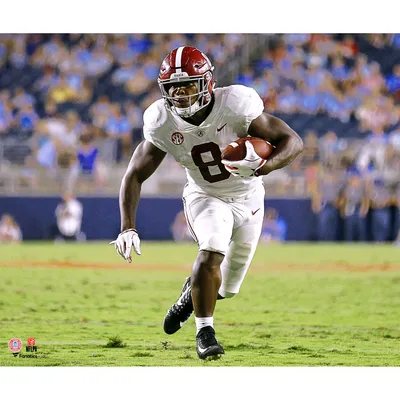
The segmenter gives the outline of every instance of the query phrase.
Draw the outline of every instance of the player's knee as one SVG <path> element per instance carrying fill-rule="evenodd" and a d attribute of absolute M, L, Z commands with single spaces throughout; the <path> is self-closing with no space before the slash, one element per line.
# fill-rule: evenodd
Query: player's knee
<path fill-rule="evenodd" d="M 229 239 L 225 237 L 225 238 L 220 236 L 223 236 L 218 234 L 213 234 L 206 239 L 200 243 L 199 250 L 200 248 L 200 252 L 199 254 L 202 252 L 206 252 L 211 253 L 210 257 L 214 254 L 225 254 L 229 244 Z"/>
<path fill-rule="evenodd" d="M 205 250 L 201 250 L 198 254 L 197 261 L 198 265 L 202 267 L 203 268 L 211 269 L 215 268 L 219 268 L 219 267 L 222 262 L 224 258 L 224 255 L 218 252 L 214 251 Z"/>

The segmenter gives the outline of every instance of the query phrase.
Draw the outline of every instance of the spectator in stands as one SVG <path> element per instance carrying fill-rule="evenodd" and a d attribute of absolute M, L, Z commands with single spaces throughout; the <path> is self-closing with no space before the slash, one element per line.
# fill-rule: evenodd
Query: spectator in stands
<path fill-rule="evenodd" d="M 374 129 L 370 135 L 366 138 L 365 143 L 361 151 L 357 161 L 357 166 L 360 171 L 366 171 L 372 164 L 377 171 L 382 172 L 384 165 L 386 153 L 386 148 L 388 144 L 388 136 L 384 133 L 383 129 Z"/>
<path fill-rule="evenodd" d="M 56 114 L 56 116 L 50 119 L 40 120 L 35 128 L 34 138 L 36 142 L 36 159 L 41 166 L 47 169 L 48 175 L 56 179 L 64 190 L 67 189 L 72 190 L 73 180 L 73 167 L 76 162 L 76 144 L 81 131 L 81 125 L 76 113 L 69 112 L 65 120 L 61 114 Z"/>
<path fill-rule="evenodd" d="M 188 241 L 192 240 L 192 239 L 184 213 L 183 209 L 177 213 L 171 226 L 171 232 L 174 240 L 178 242 L 183 241 Z"/>
<path fill-rule="evenodd" d="M 400 49 L 400 34 L 396 33 L 395 34 L 389 35 L 388 42 L 389 44 L 398 49 Z"/>
<path fill-rule="evenodd" d="M 317 239 L 320 241 L 333 241 L 337 240 L 338 236 L 339 211 L 340 203 L 340 196 L 344 183 L 344 176 L 337 171 L 331 168 L 325 167 L 319 174 L 315 188 L 311 194 L 312 200 L 312 210 L 317 216 Z"/>
<path fill-rule="evenodd" d="M 304 167 L 312 164 L 316 161 L 320 159 L 319 149 L 318 142 L 318 137 L 317 133 L 313 130 L 309 130 L 305 132 L 304 141 L 304 151 L 303 149 L 301 160 Z"/>
<path fill-rule="evenodd" d="M 400 149 L 396 149 L 392 144 L 388 144 L 385 150 L 385 157 L 384 162 L 382 168 L 382 178 L 386 185 L 392 187 L 396 187 L 400 182 Z"/>
<path fill-rule="evenodd" d="M 131 133 L 132 127 L 127 117 L 122 114 L 121 108 L 119 104 L 113 104 L 111 108 L 111 114 L 107 120 L 104 129 L 107 135 L 110 140 L 110 144 L 115 150 L 115 146 L 119 141 L 122 148 L 122 152 L 125 157 L 131 154 L 132 146 L 132 137 Z"/>
<path fill-rule="evenodd" d="M 372 213 L 371 216 L 371 228 L 373 241 L 380 243 L 388 240 L 390 235 L 391 225 L 391 213 L 390 206 L 392 205 L 393 195 L 389 187 L 384 182 L 382 179 L 377 178 L 372 181 L 371 190 L 369 191 L 370 195 L 370 205 Z"/>
<path fill-rule="evenodd" d="M 143 122 L 142 109 L 132 101 L 129 101 L 124 104 L 124 110 L 125 114 L 129 121 L 132 127 L 133 128 L 137 129 L 141 129 L 143 125 Z"/>
<path fill-rule="evenodd" d="M 14 218 L 9 214 L 3 214 L 0 220 L 0 243 L 20 243 L 22 240 L 22 233 L 20 228 L 18 224 Z"/>
<path fill-rule="evenodd" d="M 45 42 L 36 49 L 31 58 L 33 65 L 37 67 L 43 67 L 49 65 L 55 67 L 59 65 L 68 55 L 68 51 L 62 40 L 60 35 L 53 35 L 50 40 Z"/>
<path fill-rule="evenodd" d="M 26 51 L 26 36 L 28 36 L 24 34 L 22 35 L 16 35 L 9 52 L 9 59 L 10 63 L 14 68 L 19 69 L 23 69 L 27 65 L 29 60 Z"/>
<path fill-rule="evenodd" d="M 376 130 L 383 129 L 383 128 L 387 122 L 387 116 L 384 111 L 381 105 L 378 104 L 376 97 L 372 96 L 364 99 L 363 103 L 359 106 L 355 113 L 355 117 L 359 120 L 360 124 L 360 128 L 361 132 L 369 131 L 374 129 Z"/>
<path fill-rule="evenodd" d="M 351 72 L 344 62 L 343 58 L 338 56 L 336 57 L 335 57 L 332 63 L 331 69 L 331 73 L 334 79 L 337 81 L 341 82 L 349 80 L 351 75 Z"/>
<path fill-rule="evenodd" d="M 286 86 L 280 93 L 278 96 L 277 101 L 277 107 L 281 112 L 288 113 L 294 113 L 298 111 L 299 105 L 299 97 L 291 86 Z"/>
<path fill-rule="evenodd" d="M 251 66 L 247 66 L 244 70 L 244 71 L 240 73 L 236 79 L 236 84 L 238 84 L 252 87 L 254 82 L 254 72 L 252 67 Z"/>
<path fill-rule="evenodd" d="M 121 37 L 117 38 L 111 46 L 111 53 L 113 54 L 115 61 L 119 64 L 132 61 L 135 59 L 135 53 L 128 45 L 128 41 L 126 36 L 125 35 L 121 35 Z"/>
<path fill-rule="evenodd" d="M 340 205 L 340 214 L 344 221 L 344 239 L 347 241 L 366 241 L 367 237 L 366 232 L 366 218 L 369 208 L 369 203 L 368 186 L 366 180 L 362 178 L 359 173 L 355 172 L 348 175 L 344 186 L 341 192 L 339 201 Z"/>
<path fill-rule="evenodd" d="M 109 98 L 105 95 L 101 95 L 97 101 L 93 103 L 89 109 L 89 115 L 91 118 L 92 123 L 96 128 L 104 129 L 108 119 L 111 115 L 112 108 L 112 104 Z"/>
<path fill-rule="evenodd" d="M 78 162 L 76 166 L 77 169 L 75 177 L 84 182 L 86 189 L 88 183 L 93 190 L 100 190 L 105 186 L 104 177 L 105 169 L 99 160 L 99 149 L 94 140 L 94 135 L 90 132 L 85 132 L 80 136 L 77 151 L 77 158 Z"/>
<path fill-rule="evenodd" d="M 393 68 L 393 72 L 390 74 L 386 76 L 386 87 L 389 93 L 393 95 L 396 99 L 398 102 L 400 99 L 400 64 L 396 64 Z"/>
<path fill-rule="evenodd" d="M 390 35 L 386 34 L 368 34 L 367 33 L 366 38 L 372 46 L 373 46 L 378 49 L 382 49 L 390 43 Z"/>
<path fill-rule="evenodd" d="M 5 137 L 6 136 L 13 125 L 14 124 L 14 120 L 11 105 L 7 102 L 3 103 L 0 103 L 0 135 L 4 136 Z"/>
<path fill-rule="evenodd" d="M 62 74 L 60 77 L 60 79 L 55 82 L 54 86 L 50 87 L 48 94 L 48 98 L 53 101 L 57 104 L 61 104 L 67 102 L 72 102 L 78 100 L 78 93 L 77 89 L 69 85 L 67 78 L 67 76 Z"/>
<path fill-rule="evenodd" d="M 75 241 L 86 240 L 86 235 L 81 231 L 81 227 L 83 214 L 83 208 L 82 203 L 73 196 L 72 193 L 66 192 L 62 198 L 62 202 L 59 203 L 55 211 L 56 221 L 55 231 L 53 235 L 56 241 L 61 241 L 70 240 Z"/>
<path fill-rule="evenodd" d="M 149 35 L 136 33 L 137 34 L 130 34 L 128 37 L 128 44 L 129 48 L 137 54 L 141 54 L 146 53 L 150 51 L 152 42 L 148 36 Z"/>
<path fill-rule="evenodd" d="M 326 165 L 333 163 L 337 156 L 337 154 L 340 150 L 340 146 L 337 135 L 334 131 L 329 131 L 323 136 L 318 141 L 318 147 L 321 161 Z"/>
<path fill-rule="evenodd" d="M 400 129 L 396 129 L 389 134 L 388 137 L 389 144 L 390 144 L 397 150 L 395 151 L 400 151 Z"/>
<path fill-rule="evenodd" d="M 67 136 L 71 138 L 68 142 L 72 145 L 76 144 L 78 139 L 83 132 L 85 128 L 83 123 L 80 118 L 78 113 L 76 111 L 70 110 L 72 111 L 68 111 L 65 115 L 65 126 L 66 136 Z"/>
<path fill-rule="evenodd" d="M 152 89 L 148 92 L 146 94 L 140 103 L 141 108 L 143 109 L 147 109 L 153 102 L 157 101 L 160 97 L 160 92 L 158 88 L 157 87 L 153 87 L 153 89 Z"/>
<path fill-rule="evenodd" d="M 376 62 L 374 62 L 370 64 L 370 69 L 368 74 L 363 75 L 360 83 L 365 87 L 372 93 L 379 93 L 383 91 L 385 87 L 385 81 L 380 71 L 380 65 Z"/>
<path fill-rule="evenodd" d="M 36 80 L 33 86 L 33 89 L 40 94 L 43 93 L 43 94 L 47 94 L 50 88 L 56 85 L 60 77 L 56 74 L 55 69 L 50 66 L 45 66 L 43 72 L 44 70 L 44 74 L 40 78 Z"/>
<path fill-rule="evenodd" d="M 304 33 L 302 34 L 285 34 L 284 37 L 285 42 L 293 45 L 300 46 L 308 44 L 311 38 L 311 34 Z"/>
<path fill-rule="evenodd" d="M 359 83 L 363 78 L 363 77 L 369 74 L 371 69 L 371 66 L 369 65 L 367 56 L 364 54 L 358 54 L 356 58 L 355 59 L 354 71 L 355 77 Z"/>
<path fill-rule="evenodd" d="M 38 115 L 31 104 L 27 104 L 27 105 L 22 106 L 18 113 L 17 112 L 16 118 L 18 125 L 18 129 L 22 130 L 20 131 L 25 131 L 32 132 L 36 123 L 39 119 Z"/>
<path fill-rule="evenodd" d="M 32 190 L 37 190 L 39 187 L 39 175 L 38 164 L 36 160 L 33 155 L 29 155 L 29 156 L 25 158 L 25 161 L 20 172 L 18 182 L 21 187 L 28 188 Z"/>
<path fill-rule="evenodd" d="M 352 59 L 353 58 L 357 55 L 359 51 L 359 47 L 356 42 L 353 36 L 349 34 L 345 35 L 343 40 L 339 45 L 339 50 L 341 55 L 348 59 Z"/>
<path fill-rule="evenodd" d="M 275 208 L 266 208 L 265 213 L 262 230 L 260 238 L 260 242 L 269 243 L 273 242 L 276 243 L 281 243 L 286 241 L 287 233 L 287 224 L 285 220 L 280 216 Z"/>
<path fill-rule="evenodd" d="M 4 39 L 1 36 L 0 38 L 0 68 L 2 68 L 6 62 L 7 58 L 7 46 Z"/>
<path fill-rule="evenodd" d="M 20 109 L 23 107 L 28 105 L 33 106 L 36 102 L 35 98 L 31 95 L 27 93 L 26 93 L 24 89 L 20 87 L 15 88 L 14 96 L 12 102 L 13 107 L 16 109 Z"/>
<path fill-rule="evenodd" d="M 112 75 L 111 80 L 114 85 L 124 85 L 130 80 L 134 78 L 136 74 L 137 68 L 135 68 L 135 61 L 133 60 L 129 60 L 129 59 L 122 62 L 119 68 L 114 71 Z"/>
<path fill-rule="evenodd" d="M 128 80 L 125 84 L 125 90 L 130 94 L 137 100 L 141 98 L 148 90 L 152 83 L 153 82 L 148 79 L 147 78 L 143 68 L 139 68 L 136 72 L 135 76 Z"/>
<path fill-rule="evenodd" d="M 153 51 L 153 52 L 148 53 L 143 55 L 143 61 L 142 61 L 144 69 L 144 74 L 148 80 L 153 81 L 157 79 L 159 74 L 159 55 L 158 53 Z"/>
<path fill-rule="evenodd" d="M 99 77 L 106 73 L 112 67 L 113 61 L 112 55 L 104 49 L 104 47 L 100 45 L 96 45 L 93 50 L 90 57 L 85 66 L 85 74 L 89 77 L 93 78 L 94 77 Z"/>
<path fill-rule="evenodd" d="M 339 43 L 330 36 L 332 35 L 322 34 L 312 34 L 310 40 L 310 51 L 317 53 L 326 57 L 330 56 L 332 57 L 337 55 L 339 51 Z"/>
<path fill-rule="evenodd" d="M 315 90 L 311 87 L 304 84 L 302 85 L 299 93 L 300 97 L 299 106 L 299 110 L 304 113 L 308 114 L 315 115 L 321 111 L 323 106 L 322 99 Z"/>

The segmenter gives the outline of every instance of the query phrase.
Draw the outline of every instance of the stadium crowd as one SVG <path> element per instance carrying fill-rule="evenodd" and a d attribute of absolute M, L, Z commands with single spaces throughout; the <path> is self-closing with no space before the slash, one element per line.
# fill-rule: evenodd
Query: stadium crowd
<path fill-rule="evenodd" d="M 56 34 L 52 35 L 34 34 L 2 34 L 0 38 L 0 141 L 18 144 L 7 147 L 7 151 L 3 150 L 0 160 L 25 165 L 23 176 L 30 185 L 35 185 L 35 169 L 45 169 L 49 177 L 68 182 L 64 190 L 73 190 L 79 176 L 89 177 L 85 183 L 87 188 L 100 189 L 105 183 L 105 170 L 113 164 L 129 157 L 134 147 L 142 138 L 141 128 L 143 111 L 160 96 L 157 81 L 161 55 L 182 44 L 193 41 L 211 56 L 216 67 L 221 66 L 234 56 L 243 39 L 242 35 L 229 34 L 223 35 L 185 34 L 110 34 L 104 35 Z"/>
<path fill-rule="evenodd" d="M 331 238 L 335 229 L 325 232 L 324 227 L 334 225 L 342 216 L 359 233 L 350 236 L 363 239 L 367 225 L 379 232 L 376 241 L 393 236 L 400 224 L 400 44 L 400 34 L 333 35 L 327 34 L 298 34 L 264 35 L 264 51 L 250 53 L 249 60 L 238 60 L 237 53 L 241 46 L 248 46 L 244 35 L 231 34 L 1 34 L 0 40 L 0 177 L 3 164 L 18 165 L 18 183 L 33 190 L 40 190 L 39 175 L 44 173 L 47 179 L 60 183 L 56 190 L 73 192 L 79 184 L 87 192 L 101 192 L 111 179 L 110 172 L 114 165 L 126 160 L 142 137 L 142 116 L 144 109 L 160 96 L 157 80 L 161 58 L 173 48 L 190 43 L 209 55 L 215 67 L 216 76 L 231 63 L 237 63 L 241 68 L 239 74 L 230 77 L 230 82 L 254 87 L 263 99 L 266 111 L 283 119 L 303 137 L 306 146 L 303 154 L 284 170 L 277 171 L 266 178 L 267 189 L 272 181 L 271 191 L 277 195 L 305 195 L 313 198 L 313 208 L 320 221 L 320 238 Z M 179 181 L 183 173 L 168 156 L 165 161 L 168 171 L 177 171 L 167 178 Z M 361 224 L 368 213 L 370 222 Z"/>

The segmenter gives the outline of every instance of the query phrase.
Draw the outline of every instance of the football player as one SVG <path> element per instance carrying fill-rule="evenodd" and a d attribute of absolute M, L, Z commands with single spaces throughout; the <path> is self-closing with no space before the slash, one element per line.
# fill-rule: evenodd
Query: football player
<path fill-rule="evenodd" d="M 261 176 L 288 165 L 303 149 L 302 139 L 285 122 L 264 112 L 263 102 L 254 89 L 239 85 L 216 88 L 213 73 L 214 68 L 207 56 L 195 47 L 183 46 L 171 51 L 162 62 L 158 80 L 162 97 L 147 108 L 144 114 L 144 139 L 135 150 L 121 184 L 119 201 L 121 217 L 121 232 L 114 243 L 119 254 L 128 262 L 132 261 L 131 250 L 141 255 L 139 233 L 136 229 L 136 214 L 142 183 L 154 173 L 168 152 L 186 169 L 187 181 L 183 191 L 183 204 L 188 227 L 198 246 L 198 254 L 194 262 L 190 278 L 186 279 L 180 296 L 168 311 L 164 319 L 164 331 L 168 334 L 174 334 L 194 311 L 197 331 L 196 336 L 197 353 L 200 359 L 217 359 L 225 352 L 215 337 L 213 314 L 217 299 L 231 298 L 237 294 L 254 255 L 261 231 L 263 220 L 265 194 Z M 260 158 L 250 143 L 246 142 L 247 154 L 244 160 L 233 162 L 221 160 L 221 153 L 231 142 L 249 135 L 269 141 L 276 147 L 267 161 Z"/>

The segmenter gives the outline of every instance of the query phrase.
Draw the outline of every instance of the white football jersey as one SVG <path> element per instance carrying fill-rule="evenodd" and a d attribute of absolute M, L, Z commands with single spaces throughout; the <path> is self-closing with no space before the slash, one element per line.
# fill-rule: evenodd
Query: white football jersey
<path fill-rule="evenodd" d="M 239 178 L 229 173 L 221 162 L 221 153 L 231 142 L 247 136 L 248 127 L 253 120 L 262 114 L 264 108 L 262 100 L 254 89 L 239 84 L 214 89 L 215 102 L 212 110 L 206 119 L 198 126 L 190 124 L 167 109 L 163 99 L 158 100 L 148 107 L 144 114 L 144 138 L 165 152 L 169 153 L 185 168 L 189 186 L 193 190 L 217 196 L 238 197 L 244 196 L 262 184 L 262 177 Z"/>

